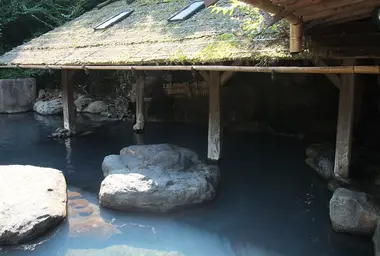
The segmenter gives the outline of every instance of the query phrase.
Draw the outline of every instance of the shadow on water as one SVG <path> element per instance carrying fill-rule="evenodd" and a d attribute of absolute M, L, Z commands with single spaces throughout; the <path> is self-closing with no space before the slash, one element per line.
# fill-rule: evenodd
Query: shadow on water
<path fill-rule="evenodd" d="M 207 128 L 188 125 L 150 123 L 144 135 L 133 136 L 131 123 L 114 124 L 100 127 L 91 136 L 58 141 L 47 138 L 48 134 L 63 124 L 60 117 L 42 117 L 30 113 L 18 115 L 0 115 L 0 164 L 27 164 L 57 168 L 64 172 L 69 188 L 68 219 L 58 228 L 52 231 L 44 237 L 19 246 L 0 247 L 0 255 L 67 255 L 145 255 L 180 255 L 193 256 L 214 255 L 219 256 L 250 255 L 254 256 L 333 255 L 374 255 L 370 239 L 350 236 L 334 233 L 331 229 L 328 214 L 328 201 L 331 196 L 326 187 L 326 183 L 317 177 L 304 163 L 304 150 L 306 145 L 299 141 L 283 138 L 236 133 L 225 133 L 224 158 L 220 164 L 222 178 L 219 197 L 210 204 L 204 206 L 164 215 L 130 214 L 99 208 L 97 195 L 102 177 L 101 164 L 105 155 L 117 153 L 122 148 L 131 144 L 172 143 L 192 149 L 205 159 L 207 146 Z"/>

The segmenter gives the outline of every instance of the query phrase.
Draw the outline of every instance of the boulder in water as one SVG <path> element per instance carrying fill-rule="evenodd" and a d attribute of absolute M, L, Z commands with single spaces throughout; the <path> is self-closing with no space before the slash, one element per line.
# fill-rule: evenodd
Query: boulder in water
<path fill-rule="evenodd" d="M 376 208 L 369 202 L 365 193 L 352 191 L 344 188 L 337 188 L 334 193 L 330 201 L 330 208 L 329 212 L 332 225 L 334 230 L 338 232 L 344 232 L 354 234 L 371 235 L 375 230 L 379 214 Z"/>
<path fill-rule="evenodd" d="M 78 112 L 80 112 L 84 111 L 84 110 L 92 101 L 92 99 L 83 95 L 80 95 L 74 102 L 74 103 L 76 107 Z"/>
<path fill-rule="evenodd" d="M 55 115 L 62 114 L 63 112 L 63 102 L 61 98 L 54 98 L 56 99 L 49 100 L 43 101 L 45 100 L 38 101 L 35 103 L 34 108 L 33 108 L 36 113 L 43 115 Z"/>
<path fill-rule="evenodd" d="M 32 77 L 27 79 L 4 79 L 0 80 L 0 113 L 15 113 L 26 112 L 33 109 L 33 105 L 36 99 L 36 81 Z"/>
<path fill-rule="evenodd" d="M 333 179 L 334 175 L 334 158 L 335 156 L 334 149 L 326 145 L 322 144 L 311 144 L 306 150 L 306 163 L 315 171 L 322 177 L 328 180 L 329 180 Z"/>
<path fill-rule="evenodd" d="M 216 192 L 220 177 L 219 170 L 214 166 L 207 165 L 200 160 L 195 152 L 184 148 L 169 144 L 157 144 L 155 145 L 137 145 L 128 147 L 121 150 L 120 155 L 113 155 L 105 157 L 102 167 L 104 174 L 106 177 L 102 182 L 99 194 L 100 205 L 107 207 L 122 210 L 138 210 L 158 212 L 166 212 L 182 206 L 198 204 L 211 200 L 216 196 Z"/>
<path fill-rule="evenodd" d="M 32 166 L 11 165 L 9 166 L 0 166 L 0 244 L 15 244 L 27 241 L 45 233 L 48 230 L 58 225 L 66 216 L 66 204 L 67 200 L 66 183 L 64 176 L 59 170 Z"/>
<path fill-rule="evenodd" d="M 107 112 L 108 110 L 108 106 L 102 101 L 96 101 L 92 102 L 85 108 L 83 112 L 85 112 L 95 114 L 99 114 L 103 112 Z"/>

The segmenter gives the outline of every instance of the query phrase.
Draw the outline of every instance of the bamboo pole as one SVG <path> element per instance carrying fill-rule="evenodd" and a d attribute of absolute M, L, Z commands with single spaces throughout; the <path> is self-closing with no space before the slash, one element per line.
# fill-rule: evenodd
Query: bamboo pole
<path fill-rule="evenodd" d="M 274 72 L 279 73 L 298 73 L 321 74 L 380 74 L 380 66 L 351 66 L 309 67 L 285 66 L 262 67 L 252 66 L 235 66 L 213 65 L 192 65 L 182 66 L 178 65 L 164 66 L 116 66 L 118 65 L 110 66 L 90 66 L 92 65 L 84 66 L 71 66 L 49 65 L 9 65 L 5 66 L 0 66 L 0 68 L 17 68 L 48 69 L 55 69 L 60 70 L 64 69 L 89 70 L 118 70 L 147 71 L 147 70 L 154 71 L 208 71 L 231 72 L 265 73 L 270 73 Z"/>

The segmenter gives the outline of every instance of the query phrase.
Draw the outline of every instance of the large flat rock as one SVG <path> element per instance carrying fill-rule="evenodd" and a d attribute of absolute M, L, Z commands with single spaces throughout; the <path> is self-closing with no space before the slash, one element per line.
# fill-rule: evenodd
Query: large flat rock
<path fill-rule="evenodd" d="M 10 166 L 0 166 L 0 244 L 17 244 L 34 238 L 44 233 L 48 230 L 58 225 L 66 216 L 66 205 L 67 201 L 66 182 L 62 173 L 58 170 L 54 169 L 31 166 L 12 165 Z"/>
<path fill-rule="evenodd" d="M 103 162 L 102 167 L 104 173 L 106 177 L 102 182 L 99 194 L 100 205 L 120 210 L 139 210 L 161 212 L 166 212 L 179 207 L 183 206 L 199 204 L 211 200 L 216 196 L 216 192 L 220 177 L 219 171 L 217 167 L 208 165 L 199 160 L 197 154 L 188 149 L 169 144 L 159 144 L 155 145 L 142 145 L 132 146 L 122 149 L 119 155 L 111 155 L 106 157 Z"/>

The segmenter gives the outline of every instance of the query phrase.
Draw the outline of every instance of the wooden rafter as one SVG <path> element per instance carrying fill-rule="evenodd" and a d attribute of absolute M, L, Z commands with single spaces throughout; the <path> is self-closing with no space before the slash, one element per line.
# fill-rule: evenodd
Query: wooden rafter
<path fill-rule="evenodd" d="M 343 7 L 347 5 L 347 0 L 342 1 L 342 0 L 338 1 L 324 0 L 320 2 L 312 5 L 311 5 L 301 8 L 295 10 L 296 15 L 301 16 L 305 16 L 331 9 L 336 8 Z M 368 0 L 350 0 L 348 4 L 352 4 L 365 2 Z"/>
<path fill-rule="evenodd" d="M 284 8 L 271 2 L 270 0 L 243 0 L 243 1 L 256 7 L 262 10 L 270 13 L 275 14 L 282 12 L 284 9 Z M 295 25 L 298 24 L 302 23 L 302 19 L 292 13 L 288 15 L 283 18 L 288 21 L 290 23 Z"/>
<path fill-rule="evenodd" d="M 341 17 L 347 17 L 366 13 L 370 14 L 374 7 L 380 4 L 380 0 L 379 0 L 374 1 L 362 2 L 359 3 L 348 5 L 338 8 L 329 9 L 318 12 L 314 12 L 313 14 L 303 16 L 303 20 L 306 22 L 313 20 L 321 19 L 326 20 L 338 19 Z"/>

